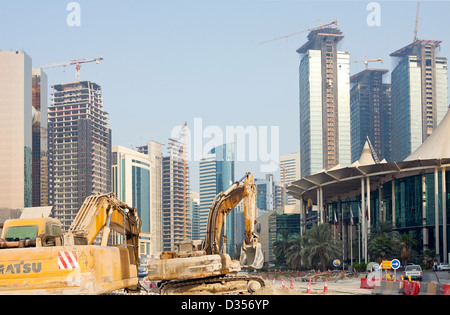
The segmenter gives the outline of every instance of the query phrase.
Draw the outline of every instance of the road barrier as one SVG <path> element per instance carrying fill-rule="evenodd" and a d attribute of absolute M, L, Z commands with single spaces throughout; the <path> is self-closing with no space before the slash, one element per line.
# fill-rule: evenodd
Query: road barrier
<path fill-rule="evenodd" d="M 425 283 L 427 282 L 421 284 L 419 295 L 443 295 L 444 293 L 444 286 L 443 284 L 439 284 L 432 282 Z"/>
<path fill-rule="evenodd" d="M 432 282 L 428 283 L 427 282 L 409 281 L 404 280 L 403 283 L 403 294 L 406 295 L 450 295 L 450 284 L 440 284 Z"/>
<path fill-rule="evenodd" d="M 444 286 L 444 290 L 443 295 L 450 295 L 450 286 L 449 284 L 445 284 Z"/>
<path fill-rule="evenodd" d="M 372 290 L 372 294 L 381 295 L 398 295 L 403 292 L 403 282 L 399 281 L 381 281 L 379 286 L 376 285 L 373 291 Z"/>
<path fill-rule="evenodd" d="M 403 283 L 403 294 L 406 295 L 418 295 L 420 291 L 420 282 L 416 281 L 410 281 L 404 280 Z"/>
<path fill-rule="evenodd" d="M 363 289 L 374 289 L 375 287 L 375 282 L 373 278 L 369 279 L 370 278 L 361 278 L 361 283 L 360 288 Z"/>

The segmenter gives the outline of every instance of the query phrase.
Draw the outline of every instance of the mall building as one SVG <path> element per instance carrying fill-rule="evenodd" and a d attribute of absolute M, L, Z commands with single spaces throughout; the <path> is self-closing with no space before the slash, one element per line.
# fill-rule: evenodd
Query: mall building
<path fill-rule="evenodd" d="M 289 194 L 300 201 L 300 222 L 308 222 L 308 217 L 315 216 L 318 223 L 328 223 L 332 225 L 336 236 L 344 241 L 344 258 L 369 262 L 367 247 L 367 235 L 383 221 L 391 222 L 394 230 L 400 233 L 409 233 L 422 250 L 433 250 L 440 261 L 448 262 L 448 240 L 449 232 L 448 225 L 450 181 L 450 115 L 448 111 L 439 125 L 423 144 L 404 160 L 400 162 L 388 163 L 384 160 L 379 163 L 375 162 L 368 144 L 365 145 L 360 158 L 348 167 L 335 166 L 291 183 L 287 190 Z M 354 245 L 357 241 L 360 249 L 355 251 Z M 307 225 L 300 225 L 302 234 Z"/>

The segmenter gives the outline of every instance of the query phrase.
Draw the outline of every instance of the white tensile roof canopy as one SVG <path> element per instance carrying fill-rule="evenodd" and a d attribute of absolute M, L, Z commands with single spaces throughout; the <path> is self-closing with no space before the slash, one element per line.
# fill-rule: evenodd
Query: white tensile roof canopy
<path fill-rule="evenodd" d="M 450 110 L 446 114 L 439 125 L 435 128 L 433 132 L 420 147 L 415 150 L 410 156 L 405 159 L 405 161 L 420 160 L 429 159 L 433 159 L 450 158 Z"/>

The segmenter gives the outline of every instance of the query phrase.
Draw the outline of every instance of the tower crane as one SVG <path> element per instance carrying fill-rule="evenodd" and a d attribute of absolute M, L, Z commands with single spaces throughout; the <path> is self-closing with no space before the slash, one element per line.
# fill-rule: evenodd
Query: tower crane
<path fill-rule="evenodd" d="M 65 62 L 55 63 L 47 65 L 42 66 L 39 68 L 43 69 L 47 69 L 61 67 L 65 67 L 73 65 L 77 66 L 76 67 L 76 82 L 80 82 L 80 76 L 81 64 L 93 62 L 96 62 L 98 65 L 100 61 L 104 59 L 102 55 L 101 57 L 97 58 L 89 59 L 82 58 L 84 59 L 79 59 Z"/>
<path fill-rule="evenodd" d="M 382 58 L 377 58 L 379 59 L 367 60 L 369 59 L 363 60 L 349 61 L 353 63 L 358 63 L 363 62 L 365 64 L 366 70 L 369 68 L 369 62 L 379 62 L 384 63 L 384 59 Z"/>
<path fill-rule="evenodd" d="M 333 25 L 337 26 L 339 21 L 335 20 L 331 22 L 317 27 L 306 29 L 290 34 L 282 36 L 268 40 L 262 42 L 259 44 L 266 44 L 266 43 L 282 39 L 286 39 L 293 36 L 306 32 L 311 31 L 317 30 Z"/>

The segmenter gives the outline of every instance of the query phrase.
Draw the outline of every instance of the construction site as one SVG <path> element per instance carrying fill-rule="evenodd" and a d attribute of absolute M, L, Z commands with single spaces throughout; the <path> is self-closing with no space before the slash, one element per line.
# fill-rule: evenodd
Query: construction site
<path fill-rule="evenodd" d="M 47 133 L 48 151 L 33 157 L 33 168 L 39 190 L 33 191 L 33 202 L 38 206 L 17 212 L 3 222 L 0 238 L 0 295 L 232 295 L 236 296 L 311 295 L 414 295 L 426 291 L 427 283 L 419 284 L 414 281 L 376 274 L 368 270 L 360 273 L 351 271 L 354 261 L 352 236 L 361 234 L 360 260 L 369 261 L 369 232 L 378 222 L 392 220 L 394 228 L 410 229 L 395 220 L 397 195 L 396 180 L 419 175 L 422 182 L 417 212 L 424 225 L 416 229 L 431 230 L 431 225 L 425 225 L 428 213 L 427 192 L 434 192 L 436 243 L 423 242 L 423 248 L 434 246 L 439 254 L 439 205 L 446 218 L 445 176 L 449 161 L 445 153 L 425 160 L 423 155 L 411 162 L 392 154 L 393 140 L 402 141 L 408 131 L 401 118 L 405 113 L 392 109 L 401 96 L 391 92 L 392 85 L 383 82 L 383 76 L 390 70 L 369 68 L 369 63 L 384 62 L 383 58 L 350 61 L 350 53 L 340 49 L 344 36 L 335 21 L 265 41 L 261 45 L 308 32 L 307 41 L 296 50 L 300 57 L 299 129 L 300 133 L 299 174 L 292 174 L 286 161 L 278 163 L 282 181 L 281 204 L 284 211 L 290 202 L 299 209 L 295 224 L 298 233 L 291 235 L 299 240 L 314 224 L 335 226 L 332 240 L 339 240 L 339 258 L 351 264 L 335 266 L 334 270 L 285 271 L 274 268 L 300 268 L 283 266 L 265 246 L 275 248 L 281 228 L 274 216 L 267 218 L 267 230 L 258 221 L 258 186 L 252 172 L 246 170 L 238 180 L 234 180 L 234 164 L 230 163 L 231 177 L 225 176 L 222 168 L 214 169 L 212 177 L 224 175 L 227 187 L 219 189 L 216 182 L 209 178 L 211 201 L 203 204 L 207 217 L 203 238 L 194 239 L 194 221 L 187 147 L 187 121 L 176 137 L 168 139 L 167 144 L 155 143 L 140 147 L 129 155 L 113 150 L 109 114 L 104 108 L 102 86 L 81 78 L 81 65 L 88 63 L 100 63 L 104 58 L 80 59 L 43 66 L 39 70 L 76 66 L 76 81 L 52 85 L 47 127 L 40 126 L 34 116 L 33 136 L 41 139 Z M 417 17 L 414 42 L 390 54 L 405 65 L 422 67 L 420 82 L 423 91 L 420 124 L 420 143 L 449 133 L 435 127 L 445 113 L 436 109 L 443 107 L 437 91 L 447 79 L 447 59 L 435 56 L 441 42 L 417 39 Z M 41 82 L 46 76 L 40 72 L 33 72 L 33 102 L 37 111 L 41 110 Z M 330 262 L 304 262 L 305 258 L 299 255 L 302 268 L 316 268 Z M 350 77 L 350 63 L 363 63 L 366 69 Z M 392 72 L 393 84 L 405 84 L 400 68 Z M 434 172 L 433 191 L 427 188 L 426 175 Z M 443 284 L 437 295 L 450 295 L 450 286 Z M 358 209 L 359 230 L 353 220 L 353 203 Z M 234 217 L 238 205 L 242 215 L 238 225 Z M 447 236 L 444 232 L 444 254 L 447 254 Z M 450 112 L 443 121 L 450 126 Z M 168 155 L 161 154 L 161 146 L 165 146 Z M 303 245 L 295 251 L 303 256 Z M 239 232 L 243 243 L 234 239 Z M 397 157 L 400 162 L 386 162 Z M 439 188 L 443 199 L 439 202 Z M 227 227 L 232 222 L 232 233 Z M 401 215 L 408 216 L 406 209 Z"/>
<path fill-rule="evenodd" d="M 328 273 L 297 271 L 285 272 L 275 271 L 273 272 L 258 272 L 257 274 L 264 282 L 264 286 L 258 290 L 254 292 L 226 293 L 214 293 L 206 291 L 207 286 L 185 291 L 173 292 L 174 295 L 218 295 L 216 294 L 247 296 L 256 296 L 263 295 L 267 296 L 274 295 L 372 295 L 372 290 L 361 288 L 360 281 L 360 277 L 357 275 L 344 274 L 340 272 Z M 141 292 L 133 294 L 144 295 L 161 295 L 156 283 L 142 279 L 141 284 L 144 289 Z M 110 293 L 114 295 L 124 295 L 129 294 L 122 290 Z"/>

